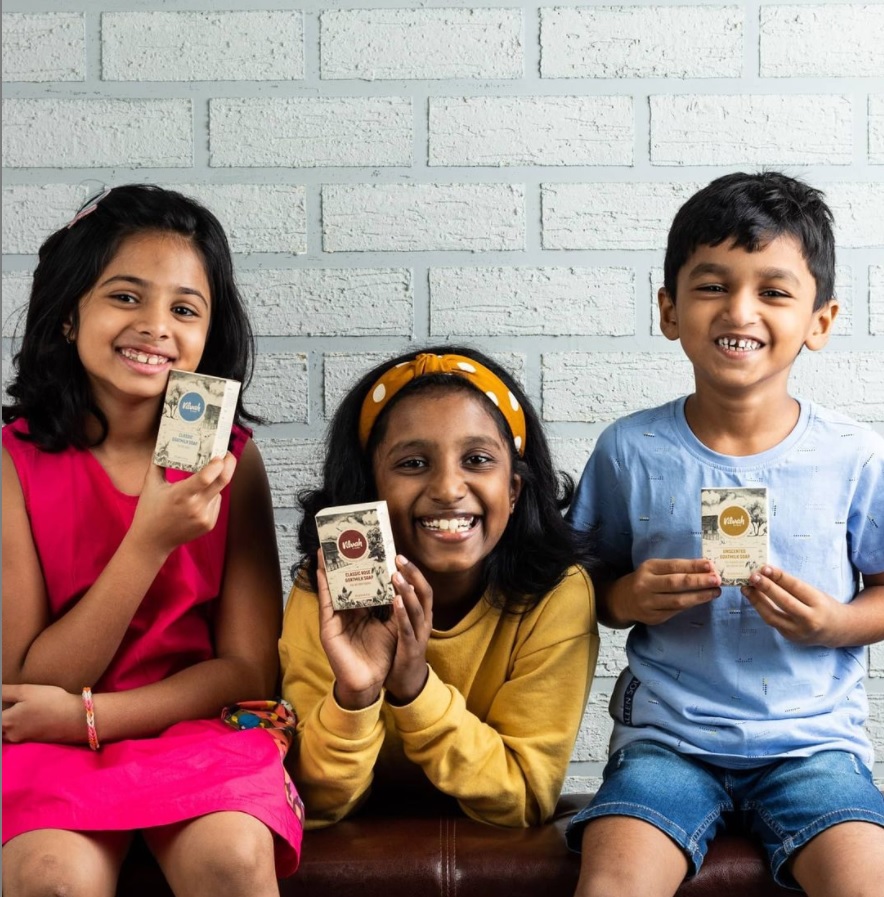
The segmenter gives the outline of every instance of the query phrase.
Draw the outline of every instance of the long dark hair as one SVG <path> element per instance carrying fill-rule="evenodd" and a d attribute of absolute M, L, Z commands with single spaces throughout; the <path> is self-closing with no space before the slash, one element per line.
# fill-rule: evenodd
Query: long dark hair
<path fill-rule="evenodd" d="M 198 202 L 179 193 L 156 186 L 135 184 L 116 187 L 83 205 L 83 211 L 95 203 L 95 208 L 49 237 L 40 248 L 20 348 L 13 360 L 15 376 L 7 391 L 14 401 L 2 408 L 2 420 L 7 423 L 21 417 L 28 421 L 29 437 L 42 449 L 51 452 L 100 444 L 107 436 L 107 420 L 96 404 L 75 346 L 65 339 L 65 327 L 77 330 L 79 301 L 93 286 L 127 237 L 146 232 L 173 233 L 186 237 L 202 259 L 211 291 L 212 308 L 210 326 L 198 372 L 239 380 L 245 388 L 252 375 L 255 343 L 244 305 L 236 286 L 231 255 L 226 235 L 216 217 Z M 90 413 L 101 427 L 97 440 L 88 438 L 87 423 Z M 244 410 L 240 393 L 236 416 L 237 422 L 259 420 Z"/>
<path fill-rule="evenodd" d="M 303 516 L 298 529 L 298 544 L 302 557 L 291 573 L 304 572 L 315 591 L 318 541 L 314 513 L 325 507 L 377 499 L 372 464 L 375 447 L 382 440 L 391 409 L 408 396 L 438 391 L 462 391 L 480 399 L 496 423 L 511 453 L 512 473 L 521 477 L 521 494 L 502 537 L 485 561 L 482 581 L 489 602 L 511 612 L 523 612 L 533 607 L 561 581 L 570 565 L 580 564 L 590 570 L 596 561 L 586 537 L 573 533 L 561 515 L 570 502 L 575 487 L 569 475 L 555 470 L 540 420 L 524 392 L 505 369 L 477 350 L 467 347 L 447 345 L 418 349 L 384 362 L 366 373 L 344 398 L 330 423 L 326 439 L 322 486 L 298 494 Z M 525 456 L 518 456 L 506 420 L 492 402 L 464 378 L 444 373 L 430 374 L 412 381 L 390 401 L 379 416 L 365 450 L 360 447 L 358 424 L 363 401 L 378 378 L 391 367 L 411 360 L 420 352 L 463 355 L 476 360 L 498 376 L 521 404 L 526 418 Z"/>

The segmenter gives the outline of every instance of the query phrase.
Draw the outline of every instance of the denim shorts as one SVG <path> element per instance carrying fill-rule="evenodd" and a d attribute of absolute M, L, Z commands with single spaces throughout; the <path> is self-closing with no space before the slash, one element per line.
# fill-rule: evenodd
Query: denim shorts
<path fill-rule="evenodd" d="M 848 821 L 865 821 L 884 826 L 884 797 L 874 784 L 869 770 L 851 753 L 829 750 L 809 757 L 790 758 L 752 769 L 730 770 L 701 761 L 654 742 L 636 740 L 613 755 L 606 766 L 601 787 L 592 801 L 571 820 L 566 835 L 568 846 L 579 853 L 584 825 L 591 819 L 613 815 L 636 817 L 653 825 L 673 839 L 687 853 L 690 877 L 699 871 L 711 840 L 730 818 L 761 839 L 767 853 L 774 879 L 783 887 L 799 889 L 785 862 L 812 838 L 833 825 Z"/>

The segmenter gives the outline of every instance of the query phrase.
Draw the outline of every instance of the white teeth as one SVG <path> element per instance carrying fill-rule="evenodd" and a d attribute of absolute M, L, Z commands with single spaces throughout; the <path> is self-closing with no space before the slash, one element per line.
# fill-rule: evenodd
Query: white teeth
<path fill-rule="evenodd" d="M 740 351 L 753 351 L 761 348 L 762 344 L 755 340 L 743 338 L 738 339 L 734 338 L 723 337 L 716 340 L 716 344 L 728 349 Z"/>
<path fill-rule="evenodd" d="M 465 518 L 423 518 L 420 524 L 425 528 L 433 530 L 456 532 L 465 532 L 471 528 L 475 520 L 475 516 Z"/>
<path fill-rule="evenodd" d="M 154 365 L 160 365 L 166 363 L 169 359 L 164 356 L 144 353 L 125 348 L 120 350 L 121 354 L 125 357 L 140 363 Z"/>

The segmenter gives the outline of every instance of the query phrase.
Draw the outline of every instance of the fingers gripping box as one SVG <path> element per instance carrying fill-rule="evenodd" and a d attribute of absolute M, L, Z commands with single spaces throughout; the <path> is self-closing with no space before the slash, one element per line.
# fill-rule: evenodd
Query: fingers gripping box
<path fill-rule="evenodd" d="M 385 500 L 325 508 L 315 516 L 333 606 L 335 610 L 369 607 L 392 604 L 394 592 L 391 579 L 395 569 L 395 548 L 387 505 Z"/>
<path fill-rule="evenodd" d="M 201 469 L 213 458 L 223 456 L 227 451 L 240 388 L 239 381 L 172 369 L 167 385 L 153 462 L 160 466 L 195 472 Z"/>

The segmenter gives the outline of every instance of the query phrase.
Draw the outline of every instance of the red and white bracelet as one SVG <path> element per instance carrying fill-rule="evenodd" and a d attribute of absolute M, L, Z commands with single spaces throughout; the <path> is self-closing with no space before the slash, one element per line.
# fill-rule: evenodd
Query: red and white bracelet
<path fill-rule="evenodd" d="M 89 746 L 93 751 L 97 751 L 100 746 L 95 725 L 94 705 L 91 687 L 83 687 L 82 694 L 82 699 L 86 714 L 86 722 Z"/>

